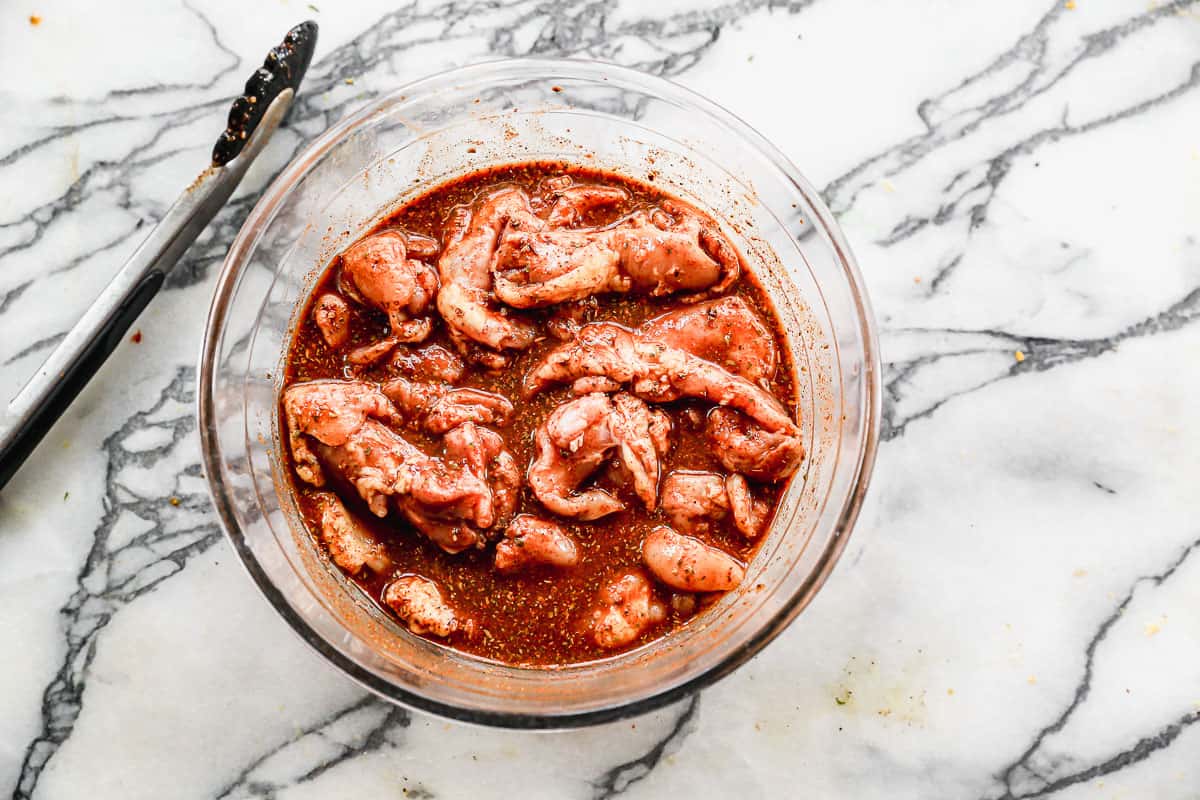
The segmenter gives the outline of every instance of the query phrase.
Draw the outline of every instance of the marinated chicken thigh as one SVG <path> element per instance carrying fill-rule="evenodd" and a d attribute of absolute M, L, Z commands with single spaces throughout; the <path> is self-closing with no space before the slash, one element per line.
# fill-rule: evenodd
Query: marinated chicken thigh
<path fill-rule="evenodd" d="M 407 575 L 399 578 L 386 588 L 383 599 L 409 627 L 413 633 L 432 635 L 441 638 L 446 638 L 459 631 L 463 631 L 469 636 L 474 635 L 475 624 L 470 618 L 459 614 L 444 598 L 440 589 L 433 581 L 420 576 Z"/>
<path fill-rule="evenodd" d="M 349 338 L 349 331 L 350 313 L 348 305 L 340 296 L 330 293 L 325 293 L 319 297 L 314 306 L 313 317 L 327 345 L 334 349 L 342 347 Z"/>
<path fill-rule="evenodd" d="M 541 503 L 556 514 L 586 521 L 594 520 L 623 509 L 625 504 L 601 488 L 577 491 L 578 486 L 602 464 L 614 449 L 621 465 L 631 476 L 634 491 L 649 512 L 657 507 L 657 491 L 661 457 L 668 446 L 669 419 L 628 394 L 609 395 L 597 393 L 566 402 L 553 411 L 536 433 L 537 455 L 527 474 L 530 489 Z"/>
<path fill-rule="evenodd" d="M 452 388 L 444 384 L 415 382 L 398 376 L 382 384 L 382 391 L 404 414 L 408 422 L 436 434 L 442 434 L 466 422 L 501 426 L 506 425 L 514 410 L 512 403 L 502 395 L 474 388 Z"/>
<path fill-rule="evenodd" d="M 725 519 L 731 516 L 737 530 L 750 540 L 762 534 L 769 514 L 769 506 L 755 498 L 745 477 L 736 473 L 725 477 L 716 473 L 684 470 L 669 473 L 663 481 L 661 502 L 664 511 L 675 528 L 686 533 L 708 532 Z"/>
<path fill-rule="evenodd" d="M 769 431 L 798 438 L 799 430 L 789 414 L 769 392 L 744 378 L 684 350 L 646 339 L 637 333 L 610 322 L 596 322 L 582 327 L 575 339 L 553 349 L 525 375 L 523 390 L 525 397 L 532 397 L 555 383 L 568 383 L 584 379 L 605 378 L 614 387 L 627 386 L 634 395 L 651 402 L 668 402 L 684 398 L 696 398 L 740 411 Z M 598 384 L 589 380 L 588 391 L 595 391 Z"/>
<path fill-rule="evenodd" d="M 637 333 L 642 341 L 654 341 L 685 351 L 715 364 L 758 385 L 768 385 L 777 372 L 778 355 L 773 336 L 755 313 L 740 296 L 729 296 L 684 307 L 653 318 L 639 327 Z"/>
<path fill-rule="evenodd" d="M 702 532 L 712 529 L 715 524 L 727 518 L 730 507 L 724 480 L 721 475 L 715 473 L 686 470 L 670 472 L 663 481 L 661 499 L 662 508 L 674 527 L 686 533 Z"/>
<path fill-rule="evenodd" d="M 596 604 L 585 618 L 585 627 L 599 647 L 608 650 L 624 646 L 635 640 L 650 628 L 666 620 L 666 610 L 662 602 L 657 599 L 648 580 L 638 572 L 630 572 L 622 575 L 606 584 L 599 593 Z"/>
<path fill-rule="evenodd" d="M 686 592 L 727 591 L 737 586 L 744 576 L 744 568 L 736 559 L 694 537 L 681 534 L 666 526 L 660 526 L 653 529 L 643 540 L 642 551 L 643 559 L 653 575 L 668 586 Z"/>
<path fill-rule="evenodd" d="M 334 563 L 349 574 L 357 574 L 366 567 L 380 574 L 392 566 L 381 543 L 377 541 L 345 507 L 337 495 L 329 492 L 322 492 L 313 495 L 321 514 L 320 537 L 325 544 Z"/>
<path fill-rule="evenodd" d="M 804 458 L 804 448 L 798 430 L 768 430 L 757 424 L 747 415 L 730 408 L 719 407 L 712 410 L 707 417 L 706 428 L 707 439 L 725 468 L 760 481 L 776 481 L 793 475 Z"/>
<path fill-rule="evenodd" d="M 292 385 L 284 395 L 295 462 L 309 467 L 300 477 L 313 485 L 324 485 L 324 469 L 330 469 L 355 489 L 376 516 L 383 517 L 389 513 L 389 501 L 420 530 L 450 553 L 483 544 L 482 530 L 491 527 L 496 521 L 495 493 L 484 470 L 473 471 L 464 462 L 462 449 L 447 438 L 447 460 L 429 456 L 380 420 L 398 422 L 400 415 L 378 388 L 364 383 L 325 381 Z M 472 455 L 490 461 L 501 459 L 502 448 L 492 439 L 489 446 L 474 445 Z M 512 476 L 516 471 L 508 456 L 507 476 L 498 486 L 504 507 L 511 506 Z M 310 448 L 306 436 L 316 441 L 316 453 Z"/>
<path fill-rule="evenodd" d="M 527 514 L 520 514 L 511 521 L 505 531 L 504 538 L 495 546 L 495 568 L 502 572 L 515 572 L 530 565 L 539 564 L 562 568 L 575 566 L 579 560 L 578 549 L 575 542 L 563 527 L 553 522 Z"/>
<path fill-rule="evenodd" d="M 511 226 L 501 236 L 495 259 L 495 296 L 514 308 L 537 308 L 605 293 L 636 293 L 657 296 L 678 292 L 705 293 L 722 291 L 738 277 L 740 263 L 734 250 L 719 229 L 682 204 L 674 203 L 650 212 L 639 211 L 608 227 L 599 229 Z"/>
<path fill-rule="evenodd" d="M 462 380 L 466 367 L 459 356 L 438 345 L 428 345 L 418 348 L 396 348 L 392 355 L 389 366 L 389 372 L 398 377 L 404 377 L 411 380 L 442 383 L 456 385 Z"/>
<path fill-rule="evenodd" d="M 342 255 L 342 286 L 350 296 L 385 313 L 391 325 L 391 342 L 419 342 L 428 337 L 433 321 L 426 314 L 438 292 L 438 275 L 430 266 L 408 255 L 408 239 L 402 231 L 390 230 L 370 236 L 351 247 Z"/>
<path fill-rule="evenodd" d="M 438 263 L 442 286 L 438 299 L 438 310 L 450 329 L 453 341 L 468 358 L 491 368 L 499 368 L 508 364 L 511 356 L 507 351 L 524 349 L 534 342 L 536 331 L 532 324 L 499 308 L 491 298 L 492 281 L 491 268 L 497 239 L 506 227 L 516 221 L 529 223 L 535 220 L 525 193 L 516 188 L 502 188 L 487 195 L 473 207 L 459 206 L 450 214 L 444 249 Z"/>

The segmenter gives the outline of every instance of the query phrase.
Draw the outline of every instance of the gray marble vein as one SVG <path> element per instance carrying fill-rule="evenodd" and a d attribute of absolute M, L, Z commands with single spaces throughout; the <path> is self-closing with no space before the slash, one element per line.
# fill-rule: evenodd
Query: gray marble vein
<path fill-rule="evenodd" d="M 42 732 L 28 744 L 15 797 L 32 797 L 43 768 L 70 735 L 83 703 L 88 670 L 104 627 L 125 605 L 154 590 L 158 584 L 185 568 L 188 559 L 210 548 L 222 535 L 212 516 L 209 499 L 201 484 L 200 464 L 193 462 L 179 468 L 179 456 L 192 457 L 195 426 L 192 403 L 193 369 L 180 368 L 152 406 L 131 416 L 103 442 L 108 464 L 105 479 L 104 514 L 93 534 L 93 544 L 77 579 L 78 587 L 59 612 L 65 623 L 66 652 L 61 666 L 42 698 Z M 138 485 L 141 472 L 165 468 L 175 473 L 168 485 L 169 496 L 148 495 Z"/>
<path fill-rule="evenodd" d="M 929 329 L 899 329 L 886 331 L 889 337 L 918 349 L 918 353 L 906 360 L 888 362 L 885 366 L 884 386 L 888 404 L 885 409 L 882 435 L 885 440 L 902 435 L 911 422 L 929 417 L 945 403 L 991 385 L 997 381 L 1031 372 L 1048 370 L 1111 353 L 1124 341 L 1174 331 L 1200 318 L 1200 290 L 1200 286 L 1159 313 L 1108 336 L 1092 339 L 1059 339 L 1050 337 L 1021 335 L 997 330 Z M 940 374 L 932 380 L 923 380 L 927 371 L 942 371 L 950 361 L 953 370 L 966 378 L 966 385 L 953 388 L 953 381 Z M 925 389 L 932 384 L 936 386 L 932 398 Z M 1022 359 L 1014 358 L 1019 351 Z"/>
<path fill-rule="evenodd" d="M 664 757 L 679 749 L 686 738 L 697 729 L 700 697 L 697 693 L 683 703 L 665 736 L 655 742 L 642 754 L 633 759 L 616 765 L 608 770 L 594 782 L 595 792 L 593 796 L 594 800 L 605 800 L 622 795 L 656 768 Z"/>
<path fill-rule="evenodd" d="M 1152 591 L 1171 579 L 1179 569 L 1200 547 L 1200 539 L 1189 544 L 1167 568 L 1158 573 L 1138 578 L 1099 626 L 1085 648 L 1084 669 L 1070 702 L 1052 722 L 1037 732 L 1029 745 L 1014 762 L 1004 767 L 998 776 L 1003 792 L 994 796 L 999 800 L 1018 800 L 1052 795 L 1074 785 L 1105 776 L 1148 758 L 1158 751 L 1171 745 L 1187 727 L 1200 720 L 1200 711 L 1194 710 L 1183 714 L 1160 729 L 1139 735 L 1128 747 L 1109 755 L 1097 763 L 1080 763 L 1075 759 L 1054 752 L 1053 737 L 1070 724 L 1075 713 L 1090 697 L 1097 651 L 1103 646 L 1110 631 L 1121 618 L 1139 590 L 1145 587 Z"/>
<path fill-rule="evenodd" d="M 262 754 L 238 774 L 231 783 L 218 794 L 220 799 L 253 798 L 274 798 L 279 790 L 314 779 L 342 763 L 385 746 L 398 746 L 397 735 L 411 724 L 410 712 L 372 696 L 368 696 L 312 726 L 301 731 L 293 738 L 279 746 Z M 314 749 L 318 754 L 314 760 Z"/>

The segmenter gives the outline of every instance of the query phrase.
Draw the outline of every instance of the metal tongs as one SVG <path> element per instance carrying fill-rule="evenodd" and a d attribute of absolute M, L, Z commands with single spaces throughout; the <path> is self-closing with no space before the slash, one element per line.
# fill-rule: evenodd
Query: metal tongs
<path fill-rule="evenodd" d="M 214 146 L 211 163 L 181 195 L 95 301 L 0 416 L 0 488 L 4 487 L 45 435 L 121 341 L 127 330 L 163 285 L 167 274 L 226 202 L 287 113 L 310 62 L 317 38 L 317 24 L 309 20 L 291 29 L 280 45 L 269 51 L 263 65 L 246 82 L 244 94 L 233 101 L 227 128 Z"/>

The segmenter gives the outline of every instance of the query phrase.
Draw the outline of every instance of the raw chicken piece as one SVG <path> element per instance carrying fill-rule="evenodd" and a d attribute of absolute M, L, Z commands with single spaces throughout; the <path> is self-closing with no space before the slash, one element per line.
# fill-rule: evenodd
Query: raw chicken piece
<path fill-rule="evenodd" d="M 343 346 L 349 338 L 349 308 L 343 299 L 334 293 L 324 293 L 318 299 L 313 309 L 313 318 L 320 331 L 325 342 L 331 349 L 337 349 Z"/>
<path fill-rule="evenodd" d="M 527 514 L 520 514 L 512 520 L 505 531 L 504 539 L 496 545 L 495 568 L 502 572 L 514 572 L 532 564 L 543 564 L 563 568 L 575 566 L 579 560 L 578 548 L 568 533 L 558 524 Z"/>
<path fill-rule="evenodd" d="M 637 571 L 621 575 L 604 586 L 599 593 L 597 604 L 585 618 L 584 625 L 598 646 L 607 649 L 617 648 L 631 643 L 651 627 L 664 621 L 666 617 L 666 606 L 654 596 L 653 589 L 648 580 Z"/>
<path fill-rule="evenodd" d="M 639 211 L 612 225 L 602 229 L 540 228 L 535 226 L 509 227 L 500 238 L 493 267 L 496 297 L 516 309 L 542 307 L 608 292 L 638 292 L 658 296 L 682 291 L 698 293 L 691 300 L 724 291 L 736 279 L 741 267 L 736 251 L 714 224 L 683 204 L 666 202 L 652 213 Z"/>
<path fill-rule="evenodd" d="M 445 454 L 448 460 L 463 465 L 481 480 L 487 483 L 492 493 L 492 517 L 489 522 L 477 518 L 476 523 L 483 528 L 489 528 L 509 520 L 516 506 L 521 482 L 521 474 L 502 437 L 494 431 L 480 427 L 471 422 L 465 422 L 447 433 L 444 440 Z"/>
<path fill-rule="evenodd" d="M 629 200 L 629 194 L 621 187 L 587 184 L 571 185 L 569 176 L 566 185 L 552 190 L 553 200 L 546 221 L 547 226 L 554 228 L 577 227 L 589 213 L 602 209 L 617 207 Z"/>
<path fill-rule="evenodd" d="M 458 613 L 444 598 L 437 584 L 428 578 L 415 575 L 404 575 L 387 586 L 382 598 L 407 625 L 413 633 L 420 635 L 428 634 L 444 638 L 461 631 L 468 636 L 475 636 L 476 626 L 473 620 Z"/>
<path fill-rule="evenodd" d="M 672 471 L 663 480 L 661 501 L 662 507 L 674 527 L 686 533 L 703 532 L 709 530 L 714 522 L 724 519 L 729 514 L 729 503 L 724 479 L 716 473 L 693 471 Z"/>
<path fill-rule="evenodd" d="M 760 319 L 741 297 L 730 296 L 679 309 L 651 319 L 638 328 L 637 335 L 644 341 L 656 341 L 680 349 L 725 368 L 731 372 L 766 388 L 777 371 L 778 355 L 773 336 Z"/>
<path fill-rule="evenodd" d="M 398 340 L 390 335 L 376 341 L 354 348 L 346 354 L 346 361 L 350 364 L 357 366 L 369 366 L 376 363 L 388 355 L 398 344 Z"/>
<path fill-rule="evenodd" d="M 429 236 L 408 231 L 404 231 L 407 253 L 410 258 L 426 260 L 435 258 L 440 250 L 437 240 Z"/>
<path fill-rule="evenodd" d="M 786 430 L 771 431 L 755 424 L 743 414 L 729 408 L 716 408 L 709 413 L 706 425 L 706 434 L 714 452 L 724 467 L 732 472 L 741 473 L 757 481 L 772 482 L 791 476 L 803 461 L 804 447 L 798 430 L 793 432 Z"/>
<path fill-rule="evenodd" d="M 769 513 L 767 504 L 754 498 L 744 476 L 732 474 L 724 478 L 717 473 L 692 471 L 673 471 L 663 480 L 661 504 L 673 527 L 685 533 L 701 533 L 711 530 L 713 523 L 723 520 L 731 514 L 736 528 L 747 538 L 756 538 L 764 529 Z"/>
<path fill-rule="evenodd" d="M 697 398 L 741 411 L 767 430 L 798 438 L 800 431 L 787 412 L 771 394 L 749 381 L 686 351 L 657 342 L 645 341 L 629 330 L 614 323 L 603 322 L 584 325 L 576 338 L 555 348 L 526 374 L 523 386 L 524 396 L 531 397 L 554 383 L 569 382 L 584 378 L 606 377 L 613 385 L 629 385 L 633 395 L 652 402 L 667 402 L 683 398 Z"/>
<path fill-rule="evenodd" d="M 438 345 L 428 345 L 420 348 L 401 347 L 394 350 L 390 363 L 390 373 L 413 380 L 456 384 L 461 380 L 465 370 L 465 365 L 460 357 Z"/>
<path fill-rule="evenodd" d="M 473 422 L 485 425 L 494 425 L 502 427 L 508 424 L 514 411 L 512 403 L 503 396 L 479 389 L 467 388 L 450 389 L 433 404 L 425 417 L 425 428 L 434 433 L 442 433 L 464 423 Z"/>
<path fill-rule="evenodd" d="M 507 424 L 514 410 L 511 402 L 501 395 L 474 388 L 452 388 L 444 384 L 420 383 L 403 378 L 395 378 L 382 385 L 382 391 L 406 416 L 409 423 L 435 434 L 441 434 L 465 422 L 502 426 Z"/>
<path fill-rule="evenodd" d="M 725 291 L 740 275 L 740 260 L 736 251 L 717 226 L 690 207 L 670 200 L 661 203 L 659 208 L 647 214 L 634 214 L 625 222 L 612 228 L 612 246 L 620 253 L 621 263 L 635 290 L 658 296 L 681 291 L 697 292 L 684 300 L 698 299 Z"/>
<path fill-rule="evenodd" d="M 497 251 L 494 292 L 500 300 L 510 306 L 523 309 L 536 308 L 582 299 L 592 295 L 611 292 L 629 292 L 633 288 L 630 279 L 622 274 L 620 255 L 605 239 L 588 230 L 507 230 Z"/>
<path fill-rule="evenodd" d="M 530 204 L 536 215 L 545 222 L 545 227 L 579 227 L 587 217 L 597 211 L 618 209 L 631 198 L 628 192 L 621 187 L 598 184 L 576 184 L 570 175 L 559 175 L 542 180 L 530 198 Z M 606 223 L 612 223 L 618 215 L 614 214 Z M 593 228 L 597 221 L 593 218 Z"/>
<path fill-rule="evenodd" d="M 486 538 L 480 530 L 459 518 L 434 511 L 409 497 L 397 498 L 396 504 L 401 513 L 415 528 L 448 553 L 455 554 L 471 548 L 482 548 L 486 542 Z"/>
<path fill-rule="evenodd" d="M 526 349 L 533 341 L 537 330 L 526 321 L 511 317 L 493 307 L 489 296 L 492 286 L 491 266 L 498 237 L 505 226 L 543 224 L 532 214 L 526 193 L 516 188 L 503 188 L 492 193 L 476 204 L 474 209 L 463 206 L 456 209 L 448 222 L 445 246 L 438 264 L 442 285 L 437 304 L 438 309 L 451 331 L 456 343 L 468 358 L 491 368 L 499 368 L 509 363 L 510 357 L 505 351 Z"/>
<path fill-rule="evenodd" d="M 446 395 L 450 388 L 443 385 L 413 381 L 399 376 L 381 384 L 380 389 L 402 414 L 405 422 L 415 428 L 420 428 L 426 415 L 436 402 Z"/>
<path fill-rule="evenodd" d="M 609 427 L 618 448 L 618 458 L 613 465 L 623 483 L 628 483 L 650 512 L 657 508 L 660 462 L 670 451 L 671 418 L 664 411 L 649 408 L 645 403 L 626 393 L 612 394 L 613 412 L 609 419 Z"/>
<path fill-rule="evenodd" d="M 643 540 L 642 550 L 643 560 L 655 577 L 672 588 L 687 592 L 727 591 L 737 586 L 745 575 L 744 567 L 734 558 L 723 551 L 708 545 L 696 538 L 678 533 L 668 526 L 660 526 L 653 529 Z"/>
<path fill-rule="evenodd" d="M 460 463 L 462 453 L 451 454 L 455 461 L 429 456 L 378 420 L 401 423 L 400 414 L 375 386 L 360 382 L 318 381 L 293 385 L 285 392 L 284 406 L 299 476 L 312 484 L 323 485 L 322 463 L 353 486 L 376 516 L 387 516 L 390 499 L 415 526 L 449 553 L 484 544 L 482 530 L 495 522 L 495 498 L 487 480 Z M 504 486 L 502 500 L 507 504 L 515 490 Z M 317 440 L 317 454 L 310 450 L 307 437 Z"/>
<path fill-rule="evenodd" d="M 481 530 L 491 524 L 495 516 L 492 492 L 486 481 L 459 463 L 428 456 L 402 437 L 377 421 L 369 419 L 345 444 L 336 447 L 318 446 L 323 460 L 356 488 L 376 516 L 387 516 L 389 498 L 394 498 L 398 508 L 415 526 L 445 550 L 453 553 L 485 543 Z"/>
<path fill-rule="evenodd" d="M 588 522 L 624 508 L 623 503 L 598 487 L 576 493 L 576 488 L 603 463 L 611 451 L 616 449 L 622 466 L 629 474 L 635 492 L 649 510 L 656 508 L 660 458 L 668 446 L 669 419 L 662 412 L 653 411 L 636 398 L 623 393 L 612 397 L 598 392 L 566 402 L 552 412 L 535 434 L 536 454 L 528 474 L 529 486 L 539 501 L 554 513 Z"/>
<path fill-rule="evenodd" d="M 408 256 L 406 235 L 401 231 L 389 230 L 367 237 L 351 247 L 342 256 L 341 282 L 347 293 L 388 314 L 392 342 L 422 342 L 431 331 L 432 321 L 426 314 L 438 292 L 438 275 L 430 266 Z"/>
<path fill-rule="evenodd" d="M 376 573 L 382 573 L 390 567 L 390 562 L 383 547 L 345 507 L 334 493 L 322 492 L 313 496 L 320 514 L 320 536 L 335 564 L 350 575 L 357 575 L 366 567 Z"/>
<path fill-rule="evenodd" d="M 328 380 L 294 384 L 284 392 L 284 406 L 290 444 L 298 476 L 306 482 L 318 487 L 324 485 L 325 479 L 320 465 L 303 435 L 309 435 L 326 444 L 334 446 L 344 444 L 362 425 L 369 416 L 397 423 L 401 420 L 386 396 L 373 384 Z"/>
<path fill-rule="evenodd" d="M 745 477 L 736 473 L 728 476 L 725 480 L 725 487 L 729 505 L 735 525 L 746 538 L 757 538 L 763 531 L 768 520 L 770 509 L 766 503 L 753 497 L 748 483 Z"/>
<path fill-rule="evenodd" d="M 592 394 L 565 403 L 554 410 L 538 429 L 535 435 L 536 454 L 527 476 L 529 486 L 535 497 L 549 510 L 559 515 L 587 521 L 594 520 L 623 509 L 625 505 L 602 489 L 595 488 L 580 492 L 574 490 L 602 464 L 615 443 L 605 422 L 612 411 L 611 400 L 604 394 Z"/>

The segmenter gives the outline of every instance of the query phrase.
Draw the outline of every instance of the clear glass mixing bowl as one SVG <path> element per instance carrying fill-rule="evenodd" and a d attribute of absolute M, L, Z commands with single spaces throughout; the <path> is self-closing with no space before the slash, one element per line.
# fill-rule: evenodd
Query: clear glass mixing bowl
<path fill-rule="evenodd" d="M 404 86 L 328 130 L 291 163 L 259 200 L 229 251 L 217 284 L 200 361 L 198 403 L 204 462 L 217 512 L 241 560 L 273 607 L 319 654 L 356 681 L 391 700 L 462 720 L 513 727 L 565 727 L 637 714 L 678 698 L 731 672 L 782 631 L 816 595 L 842 550 L 860 508 L 874 460 L 880 419 L 879 363 L 873 321 L 859 272 L 841 233 L 817 193 L 782 154 L 741 121 L 711 102 L 666 80 L 606 64 L 560 60 L 513 60 L 458 69 Z M 330 258 L 399 204 L 437 182 L 489 165 L 533 159 L 555 159 L 615 170 L 662 186 L 714 213 L 759 275 L 786 325 L 799 375 L 802 422 L 808 455 L 743 583 L 707 613 L 662 640 L 602 661 L 552 668 L 519 668 L 482 660 L 413 636 L 381 611 L 319 554 L 302 525 L 281 471 L 277 405 L 283 358 L 300 303 Z"/>

